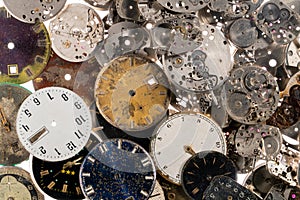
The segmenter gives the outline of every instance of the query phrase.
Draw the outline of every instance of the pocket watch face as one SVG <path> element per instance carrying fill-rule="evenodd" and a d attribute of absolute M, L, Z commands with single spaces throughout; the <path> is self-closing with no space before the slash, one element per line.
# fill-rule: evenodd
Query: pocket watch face
<path fill-rule="evenodd" d="M 151 127 L 159 122 L 165 115 L 170 101 L 168 80 L 162 69 L 156 64 L 148 59 L 132 55 L 119 57 L 111 61 L 107 66 L 102 69 L 97 78 L 95 88 L 95 95 L 97 106 L 100 112 L 104 117 L 108 121 L 113 125 L 120 128 L 125 131 L 141 131 Z"/>
<path fill-rule="evenodd" d="M 31 93 L 31 92 L 17 85 L 11 84 L 2 83 L 0 86 L 0 121 L 1 119 L 0 128 L 0 164 L 9 165 L 15 164 L 25 160 L 29 157 L 29 153 L 23 146 L 19 140 L 16 129 L 15 121 L 16 121 L 18 110 L 22 103 Z"/>
<path fill-rule="evenodd" d="M 32 156 L 31 163 L 31 167 L 33 176 L 35 181 L 41 190 L 51 197 L 57 199 L 85 199 L 80 186 L 79 175 L 80 167 L 85 157 L 94 146 L 100 142 L 96 135 L 91 134 L 86 146 L 77 154 L 71 158 L 63 161 L 55 162 L 44 161 L 39 159 Z"/>
<path fill-rule="evenodd" d="M 189 197 L 193 199 L 202 199 L 204 191 L 205 191 L 214 177 L 222 175 L 227 176 L 236 180 L 237 170 L 233 161 L 223 154 L 213 151 L 203 151 L 193 155 L 184 165 L 182 169 L 181 176 L 182 185 L 184 190 Z"/>
<path fill-rule="evenodd" d="M 84 147 L 88 140 L 92 126 L 90 113 L 88 108 L 82 99 L 76 94 L 68 89 L 57 87 L 49 87 L 37 91 L 31 95 L 24 101 L 19 110 L 16 123 L 17 131 L 20 140 L 26 149 L 37 158 L 49 161 L 60 161 L 74 156 Z"/>
<path fill-rule="evenodd" d="M 83 163 L 80 171 L 81 185 L 85 195 L 87 198 L 95 200 L 101 199 L 106 200 L 116 199 L 139 200 L 148 199 L 154 188 L 156 177 L 155 166 L 150 156 L 142 147 L 135 143 L 128 140 L 118 139 L 111 139 L 97 145 L 86 157 Z"/>
<path fill-rule="evenodd" d="M 187 160 L 191 157 L 191 149 L 195 152 L 210 150 L 217 151 L 226 155 L 226 143 L 225 138 L 221 129 L 216 123 L 207 117 L 201 114 L 191 114 L 183 113 L 181 114 L 175 114 L 165 121 L 156 129 L 155 134 L 157 134 L 151 143 L 151 154 L 158 169 L 165 178 L 174 183 L 180 184 L 182 167 Z"/>
<path fill-rule="evenodd" d="M 30 177 L 30 174 L 26 171 L 20 168 L 7 166 L 8 167 L 1 167 L 0 170 L 0 199 L 11 200 L 15 200 L 19 199 L 26 200 L 44 200 L 44 196 L 36 189 Z"/>
<path fill-rule="evenodd" d="M 51 46 L 49 36 L 46 28 L 43 23 L 29 24 L 24 23 L 19 21 L 8 14 L 4 8 L 0 8 L 0 77 L 0 82 L 23 83 L 33 79 L 41 73 L 45 67 L 47 63 L 50 56 Z"/>

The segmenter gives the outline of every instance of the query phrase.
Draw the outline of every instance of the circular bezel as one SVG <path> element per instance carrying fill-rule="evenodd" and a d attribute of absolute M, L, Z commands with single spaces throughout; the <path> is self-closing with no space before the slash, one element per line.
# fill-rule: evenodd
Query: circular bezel
<path fill-rule="evenodd" d="M 75 93 L 67 89 L 58 87 L 49 87 L 38 90 L 25 99 L 18 112 L 16 123 L 16 127 L 19 138 L 24 147 L 32 154 L 39 159 L 50 161 L 60 161 L 74 156 L 85 146 L 89 138 L 92 127 L 92 121 L 89 109 L 83 100 Z"/>

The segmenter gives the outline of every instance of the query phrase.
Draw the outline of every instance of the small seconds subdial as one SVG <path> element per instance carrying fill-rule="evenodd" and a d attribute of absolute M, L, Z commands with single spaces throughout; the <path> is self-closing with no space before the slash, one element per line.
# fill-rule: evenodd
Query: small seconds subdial
<path fill-rule="evenodd" d="M 81 98 L 73 92 L 67 89 L 58 87 L 49 87 L 37 91 L 28 97 L 23 103 L 20 108 L 17 116 L 16 127 L 19 138 L 22 143 L 27 150 L 36 157 L 43 160 L 52 161 L 61 161 L 75 156 L 86 144 L 89 138 L 92 127 L 91 115 L 87 106 Z"/>

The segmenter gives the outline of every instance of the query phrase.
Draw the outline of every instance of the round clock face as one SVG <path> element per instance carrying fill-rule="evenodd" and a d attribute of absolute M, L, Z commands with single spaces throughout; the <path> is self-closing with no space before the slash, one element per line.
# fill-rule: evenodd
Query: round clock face
<path fill-rule="evenodd" d="M 209 185 L 213 178 L 216 176 L 222 175 L 227 176 L 233 179 L 236 179 L 237 171 L 234 162 L 224 155 L 218 152 L 212 151 L 202 151 L 192 156 L 184 165 L 181 172 L 182 178 L 182 185 L 184 190 L 189 197 L 193 199 L 202 199 L 204 192 Z"/>
<path fill-rule="evenodd" d="M 56 54 L 62 58 L 68 61 L 73 62 L 80 62 L 85 61 L 92 57 L 92 52 L 96 49 L 97 43 L 103 39 L 104 35 L 104 28 L 102 20 L 95 10 L 92 8 L 82 4 L 74 3 L 70 4 L 61 12 L 50 22 L 50 34 L 52 42 L 52 47 Z"/>
<path fill-rule="evenodd" d="M 72 157 L 78 153 L 86 144 L 89 138 L 92 125 L 89 109 L 81 98 L 76 94 L 68 89 L 57 87 L 49 87 L 37 91 L 28 97 L 23 103 L 20 108 L 17 116 L 16 127 L 19 138 L 26 149 L 34 156 L 40 159 L 50 161 L 61 161 Z"/>
<path fill-rule="evenodd" d="M 26 171 L 20 168 L 16 167 L 12 167 L 8 166 L 10 167 L 1 167 L 0 170 L 0 199 L 7 200 L 15 200 L 19 199 L 26 200 L 44 200 L 44 196 L 36 189 L 30 177 L 30 174 Z"/>
<path fill-rule="evenodd" d="M 19 163 L 25 160 L 29 157 L 29 154 L 23 146 L 19 140 L 16 129 L 15 120 L 16 122 L 17 114 L 18 110 L 25 98 L 29 96 L 31 92 L 17 85 L 4 83 L 0 85 L 0 164 L 9 165 Z"/>
<path fill-rule="evenodd" d="M 86 146 L 77 154 L 73 157 L 63 161 L 55 162 L 50 162 L 41 160 L 32 156 L 31 163 L 32 172 L 34 177 L 35 181 L 42 191 L 53 198 L 58 199 L 85 199 L 81 189 L 79 179 L 79 175 L 80 167 L 85 157 L 88 153 L 95 145 L 99 143 L 99 139 L 92 133 Z"/>
<path fill-rule="evenodd" d="M 157 167 L 163 176 L 173 183 L 180 184 L 181 177 L 180 173 L 183 165 L 191 156 L 191 152 L 187 150 L 191 149 L 196 152 L 207 150 L 213 150 L 225 154 L 226 152 L 226 143 L 225 138 L 221 129 L 216 123 L 206 116 L 199 114 L 188 114 L 183 113 L 181 114 L 176 114 L 171 117 L 160 125 L 155 132 L 157 135 L 151 143 L 151 154 Z"/>
<path fill-rule="evenodd" d="M 127 56 L 119 57 L 111 61 L 107 66 L 102 69 L 97 78 L 95 86 L 95 97 L 98 109 L 109 123 L 126 131 L 141 131 L 149 128 L 159 122 L 165 115 L 170 101 L 168 80 L 162 69 L 158 65 L 151 61 L 141 57 L 130 55 Z"/>
<path fill-rule="evenodd" d="M 105 200 L 118 199 L 139 200 L 148 199 L 150 196 L 154 188 L 156 177 L 155 166 L 150 156 L 142 147 L 135 143 L 128 140 L 118 139 L 111 139 L 97 145 L 86 157 L 83 163 L 80 171 L 81 185 L 86 197 L 93 200 L 100 199 Z"/>
<path fill-rule="evenodd" d="M 29 24 L 21 22 L 14 18 L 10 16 L 4 8 L 0 8 L 0 78 L 0 82 L 23 83 L 33 79 L 41 73 L 45 67 L 47 63 L 50 56 L 51 46 L 50 39 L 47 30 L 43 23 Z M 16 1 L 8 1 L 14 3 Z"/>

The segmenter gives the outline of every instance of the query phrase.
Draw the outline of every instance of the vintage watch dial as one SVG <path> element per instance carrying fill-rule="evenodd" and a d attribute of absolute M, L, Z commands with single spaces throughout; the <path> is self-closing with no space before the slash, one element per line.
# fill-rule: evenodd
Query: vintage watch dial
<path fill-rule="evenodd" d="M 113 199 L 126 199 L 139 200 L 148 199 L 154 188 L 156 177 L 155 166 L 149 154 L 140 146 L 132 141 L 121 139 L 111 139 L 99 144 L 88 154 L 83 163 L 80 173 L 82 190 L 87 198 L 95 200 L 98 199 L 108 200 Z"/>
<path fill-rule="evenodd" d="M 31 159 L 31 167 L 33 176 L 35 181 L 41 190 L 51 197 L 57 199 L 85 199 L 80 186 L 79 175 L 80 167 L 85 157 L 89 152 L 92 148 L 100 142 L 96 135 L 91 134 L 86 146 L 77 154 L 71 158 L 63 161 L 55 162 L 44 161 L 32 156 Z"/>
<path fill-rule="evenodd" d="M 88 140 L 92 126 L 91 116 L 88 108 L 82 99 L 76 94 L 68 89 L 57 87 L 48 87 L 37 91 L 31 95 L 24 101 L 19 110 L 16 123 L 17 131 L 20 140 L 26 149 L 37 158 L 49 161 L 60 161 L 74 156 L 84 147 Z"/>
<path fill-rule="evenodd" d="M 0 170 L 0 198 L 4 200 L 16 200 L 20 199 L 25 200 L 44 200 L 44 196 L 35 188 L 35 186 L 32 181 L 29 173 L 23 169 L 16 167 L 6 166 L 8 167 L 1 167 Z"/>
<path fill-rule="evenodd" d="M 14 17 L 15 17 L 19 20 L 26 23 L 31 23 L 42 22 L 48 20 L 53 17 L 62 10 L 66 2 L 66 0 L 60 0 L 54 1 L 50 0 L 46 1 L 26 0 L 13 0 L 15 1 L 7 0 L 3 0 L 5 6 Z"/>
<path fill-rule="evenodd" d="M 18 110 L 22 103 L 31 93 L 30 91 L 20 86 L 12 84 L 2 83 L 0 85 L 0 121 L 1 119 L 0 128 L 0 164 L 9 165 L 19 163 L 25 160 L 29 157 L 29 153 L 23 146 L 19 140 L 16 129 L 15 121 L 16 121 Z"/>
<path fill-rule="evenodd" d="M 155 130 L 155 134 L 157 134 L 151 143 L 151 154 L 157 167 L 163 176 L 172 182 L 180 185 L 182 165 L 191 157 L 190 149 L 197 153 L 198 152 L 208 150 L 213 150 L 225 154 L 226 152 L 226 143 L 225 138 L 221 129 L 213 120 L 201 114 L 191 114 L 184 113 L 180 114 L 175 114 L 165 121 Z"/>
<path fill-rule="evenodd" d="M 108 121 L 113 125 L 120 128 L 125 131 L 142 131 L 156 124 L 165 116 L 170 100 L 168 86 L 168 80 L 162 69 L 155 63 L 145 58 L 139 56 L 129 55 L 125 56 L 119 57 L 111 61 L 107 66 L 102 69 L 97 78 L 95 88 L 95 95 L 97 106 L 100 112 L 104 117 Z"/>
<path fill-rule="evenodd" d="M 224 175 L 236 180 L 237 170 L 233 161 L 223 154 L 213 151 L 204 151 L 193 155 L 184 165 L 182 169 L 181 175 L 181 179 L 183 188 L 190 198 L 195 199 L 202 199 L 204 192 L 209 185 L 212 180 L 215 176 Z"/>
<path fill-rule="evenodd" d="M 0 82 L 23 83 L 33 79 L 41 73 L 45 67 L 47 63 L 50 56 L 51 46 L 49 36 L 46 28 L 43 23 L 29 24 L 24 23 L 19 21 L 13 17 L 9 15 L 4 8 L 0 8 L 0 77 Z"/>
<path fill-rule="evenodd" d="M 96 47 L 97 43 L 103 39 L 104 35 L 104 28 L 102 20 L 94 9 L 88 6 L 81 4 L 69 4 L 66 8 L 53 19 L 50 23 L 50 32 L 52 43 L 52 47 L 56 54 L 57 54 L 64 59 L 71 62 L 81 62 L 87 60 L 92 57 L 92 54 Z"/>

